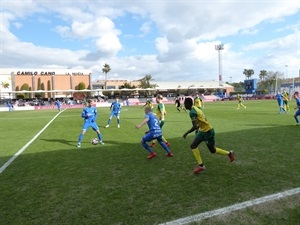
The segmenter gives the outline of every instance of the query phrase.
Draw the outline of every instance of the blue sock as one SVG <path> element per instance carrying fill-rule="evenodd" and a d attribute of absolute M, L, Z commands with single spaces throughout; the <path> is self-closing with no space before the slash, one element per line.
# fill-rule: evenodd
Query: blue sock
<path fill-rule="evenodd" d="M 117 119 L 117 123 L 120 124 L 120 119 Z"/>
<path fill-rule="evenodd" d="M 164 148 L 167 153 L 170 153 L 170 150 L 169 149 L 163 141 L 158 142 L 160 143 L 160 145 Z"/>
<path fill-rule="evenodd" d="M 299 123 L 299 121 L 297 117 L 295 117 L 296 122 Z"/>
<path fill-rule="evenodd" d="M 111 120 L 109 118 L 108 121 L 108 125 L 109 125 Z"/>
<path fill-rule="evenodd" d="M 102 134 L 101 133 L 97 133 L 98 138 L 101 142 L 102 140 Z"/>
<path fill-rule="evenodd" d="M 146 142 L 142 142 L 142 146 L 150 153 L 153 151 L 151 149 Z"/>
<path fill-rule="evenodd" d="M 78 143 L 81 143 L 83 136 L 83 134 L 80 134 L 78 139 Z"/>

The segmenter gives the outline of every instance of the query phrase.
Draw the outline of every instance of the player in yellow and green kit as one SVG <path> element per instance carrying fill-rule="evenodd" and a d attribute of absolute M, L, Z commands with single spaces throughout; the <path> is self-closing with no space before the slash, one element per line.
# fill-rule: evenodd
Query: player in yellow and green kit
<path fill-rule="evenodd" d="M 201 109 L 204 108 L 204 103 L 202 99 L 200 98 L 198 94 L 197 93 L 194 99 L 194 106 L 195 106 Z"/>
<path fill-rule="evenodd" d="M 147 99 L 146 103 L 144 103 L 146 104 L 142 106 L 142 108 L 146 107 L 146 106 L 150 108 L 151 110 L 152 111 L 153 111 L 153 107 L 152 100 L 151 99 Z"/>
<path fill-rule="evenodd" d="M 283 106 L 286 111 L 289 111 L 289 107 L 288 103 L 289 99 L 289 95 L 284 88 L 282 95 L 283 97 Z"/>
<path fill-rule="evenodd" d="M 163 96 L 159 94 L 158 94 L 156 98 L 157 105 L 156 112 L 156 116 L 158 117 L 160 124 L 161 130 L 165 122 L 165 116 L 167 113 L 165 109 L 164 103 L 162 102 L 163 98 Z M 169 148 L 170 144 L 164 137 L 163 135 L 162 138 L 165 143 Z M 155 147 L 155 141 L 156 140 L 152 141 L 151 147 Z"/>
<path fill-rule="evenodd" d="M 190 112 L 190 117 L 192 121 L 192 125 L 193 125 L 191 129 L 184 133 L 183 138 L 186 138 L 188 134 L 198 129 L 198 131 L 190 147 L 196 160 L 197 160 L 198 165 L 193 171 L 194 173 L 198 173 L 206 169 L 202 161 L 198 147 L 203 140 L 206 144 L 210 152 L 222 155 L 227 155 L 231 163 L 235 160 L 234 153 L 231 149 L 231 151 L 227 151 L 220 148 L 215 147 L 215 133 L 213 128 L 210 123 L 206 119 L 204 114 L 200 108 L 196 107 L 193 103 L 193 99 L 189 97 L 187 97 L 184 102 L 185 108 L 189 110 Z"/>
<path fill-rule="evenodd" d="M 240 106 L 244 107 L 245 110 L 247 108 L 245 107 L 247 106 L 243 105 L 242 101 L 243 103 L 243 99 L 238 93 L 237 96 L 238 105 L 237 109 L 240 109 Z"/>

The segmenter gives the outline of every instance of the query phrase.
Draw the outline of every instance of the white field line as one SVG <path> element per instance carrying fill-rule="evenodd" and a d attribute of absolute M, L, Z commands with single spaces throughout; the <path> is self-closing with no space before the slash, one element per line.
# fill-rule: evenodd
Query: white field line
<path fill-rule="evenodd" d="M 275 200 L 293 195 L 300 193 L 300 188 L 297 188 L 293 189 L 278 193 L 247 201 L 240 203 L 239 203 L 226 207 L 210 211 L 179 219 L 159 224 L 162 225 L 183 225 L 191 223 L 200 221 L 204 219 L 211 218 L 211 217 L 221 215 L 246 208 L 249 207 L 264 203 L 270 201 Z"/>
<path fill-rule="evenodd" d="M 12 157 L 0 168 L 0 174 L 17 158 L 21 153 L 25 151 L 28 146 L 46 129 L 60 114 L 62 112 L 66 110 L 66 109 L 63 110 L 57 113 L 51 121 L 40 131 L 24 146 Z"/>

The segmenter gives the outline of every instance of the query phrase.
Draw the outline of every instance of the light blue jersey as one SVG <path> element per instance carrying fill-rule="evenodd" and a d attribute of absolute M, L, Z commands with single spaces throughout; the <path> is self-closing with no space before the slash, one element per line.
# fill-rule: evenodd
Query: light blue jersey
<path fill-rule="evenodd" d="M 294 117 L 296 121 L 296 124 L 299 125 L 300 123 L 299 124 L 299 119 L 296 117 L 300 116 L 300 98 L 298 98 L 300 97 L 296 98 L 297 111 L 295 113 Z"/>
<path fill-rule="evenodd" d="M 275 98 L 276 98 L 279 105 L 279 106 L 283 105 L 283 95 L 281 93 L 277 93 L 279 94 L 276 94 Z"/>
<path fill-rule="evenodd" d="M 143 136 L 142 141 L 142 145 L 151 155 L 151 153 L 153 154 L 151 149 L 146 142 L 149 142 L 155 139 L 156 139 L 165 150 L 169 156 L 172 155 L 168 147 L 164 142 L 162 138 L 162 131 L 161 129 L 159 120 L 157 116 L 151 112 L 149 112 L 145 114 L 145 119 L 148 119 L 147 126 L 148 124 L 149 131 Z"/>
<path fill-rule="evenodd" d="M 145 118 L 147 118 L 150 120 L 147 122 L 148 128 L 149 126 L 149 131 L 160 131 L 161 133 L 161 129 L 159 125 L 159 120 L 156 115 L 151 112 L 150 112 L 146 114 L 145 113 Z"/>
<path fill-rule="evenodd" d="M 97 136 L 100 142 L 100 144 L 104 144 L 102 140 L 102 136 L 99 130 L 99 128 L 96 122 L 97 118 L 97 110 L 95 107 L 91 106 L 90 107 L 86 106 L 83 110 L 81 114 L 81 117 L 84 118 L 84 123 L 82 127 L 82 132 L 79 136 L 78 138 L 78 142 L 77 147 L 80 148 L 82 139 L 85 133 L 88 129 L 90 126 L 97 134 Z"/>
<path fill-rule="evenodd" d="M 111 112 L 117 113 L 121 111 L 121 103 L 117 102 L 113 102 L 110 107 L 110 109 L 113 111 Z"/>
<path fill-rule="evenodd" d="M 61 105 L 60 101 L 57 100 L 55 103 L 56 104 L 59 111 L 60 111 Z"/>
<path fill-rule="evenodd" d="M 84 118 L 85 122 L 95 122 L 97 118 L 97 109 L 94 107 L 85 107 L 82 112 L 81 117 Z"/>
<path fill-rule="evenodd" d="M 296 104 L 299 109 L 300 106 L 300 98 L 297 98 L 296 100 Z"/>

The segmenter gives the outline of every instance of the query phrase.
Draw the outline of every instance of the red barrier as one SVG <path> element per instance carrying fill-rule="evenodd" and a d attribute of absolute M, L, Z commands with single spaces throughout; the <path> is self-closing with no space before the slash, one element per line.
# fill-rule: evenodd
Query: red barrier
<path fill-rule="evenodd" d="M 40 110 L 53 109 L 57 109 L 57 106 L 53 105 L 48 105 L 50 106 L 34 106 L 34 110 Z M 68 108 L 82 108 L 85 106 L 82 104 L 77 104 L 75 105 L 61 105 L 61 109 Z"/>

